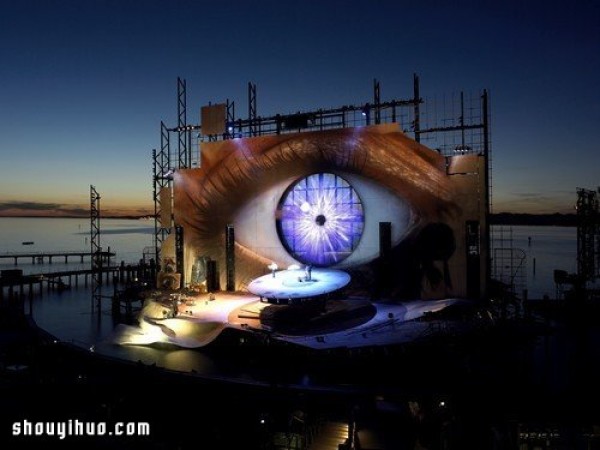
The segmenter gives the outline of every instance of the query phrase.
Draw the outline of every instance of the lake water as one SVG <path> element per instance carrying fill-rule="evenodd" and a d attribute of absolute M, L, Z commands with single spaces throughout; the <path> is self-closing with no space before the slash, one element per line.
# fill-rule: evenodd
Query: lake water
<path fill-rule="evenodd" d="M 112 357 L 156 366 L 209 379 L 261 386 L 287 386 L 297 390 L 353 392 L 357 389 L 381 393 L 400 399 L 436 396 L 456 402 L 459 420 L 494 420 L 504 415 L 511 420 L 537 420 L 547 414 L 552 419 L 577 412 L 593 410 L 600 399 L 595 387 L 600 376 L 600 368 L 592 362 L 600 360 L 600 327 L 593 325 L 580 326 L 579 321 L 553 324 L 551 333 L 541 333 L 526 344 L 511 337 L 494 341 L 473 340 L 465 352 L 465 346 L 433 348 L 424 353 L 375 353 L 363 352 L 329 362 L 329 353 L 313 362 L 303 359 L 296 361 L 282 353 L 258 353 L 244 347 L 233 355 L 209 349 L 190 350 L 165 347 L 118 346 L 109 339 L 120 320 L 111 315 L 110 302 L 104 303 L 101 312 L 92 307 L 91 289 L 80 286 L 66 291 L 46 293 L 26 302 L 25 309 L 31 308 L 33 318 L 38 325 L 59 340 Z M 504 244 L 524 250 L 524 277 L 530 298 L 554 297 L 553 271 L 558 268 L 573 273 L 576 269 L 576 228 L 515 226 L 502 229 Z M 89 221 L 85 219 L 0 218 L 0 253 L 30 251 L 89 250 Z M 101 245 L 117 253 L 116 261 L 136 262 L 142 257 L 144 247 L 152 246 L 154 229 L 152 221 L 106 220 L 102 222 Z M 28 264 L 18 265 L 27 273 L 59 270 L 64 264 Z M 0 268 L 15 268 L 11 260 L 3 262 Z M 74 268 L 80 265 L 78 258 L 66 266 Z M 572 419 L 587 424 L 588 417 Z M 34 241 L 32 246 L 23 246 L 22 241 Z"/>
<path fill-rule="evenodd" d="M 504 242 L 497 242 L 497 246 L 511 246 L 523 250 L 525 255 L 524 266 L 522 272 L 529 299 L 540 299 L 546 295 L 550 298 L 555 298 L 555 287 L 553 279 L 553 271 L 558 268 L 573 274 L 576 270 L 576 229 L 571 227 L 522 226 L 492 227 L 495 236 L 502 236 Z M 0 218 L 0 254 L 26 252 L 69 251 L 90 251 L 90 219 L 84 218 Z M 101 226 L 100 246 L 105 250 L 116 252 L 115 262 L 136 263 L 143 257 L 144 248 L 153 247 L 154 229 L 154 222 L 150 220 L 102 219 Z M 31 264 L 31 259 L 23 259 L 18 266 L 26 274 L 39 273 L 72 269 L 88 269 L 92 263 L 87 257 L 82 265 L 79 258 L 72 258 L 66 266 L 60 258 L 54 260 L 52 266 L 46 261 L 42 264 Z M 12 259 L 0 259 L 0 269 L 10 269 L 15 267 Z M 23 242 L 33 242 L 33 245 L 23 245 Z"/>
<path fill-rule="evenodd" d="M 575 273 L 577 269 L 577 231 L 575 227 L 533 226 L 515 226 L 511 227 L 492 227 L 492 232 L 496 236 L 502 233 L 509 243 L 512 242 L 512 247 L 523 250 L 525 254 L 524 280 L 528 293 L 528 299 L 541 299 L 546 295 L 551 299 L 555 298 L 555 286 L 553 276 L 555 269 L 565 270 L 569 273 Z M 499 247 L 501 243 L 497 242 L 493 247 Z"/>
<path fill-rule="evenodd" d="M 91 248 L 90 235 L 90 219 L 80 218 L 0 218 L 0 254 L 58 252 L 66 251 L 89 252 Z M 154 245 L 154 222 L 151 220 L 101 219 L 100 245 L 104 251 L 116 252 L 115 262 L 136 263 L 143 258 L 144 249 Z M 78 257 L 72 257 L 66 265 L 63 258 L 54 258 L 52 265 L 45 259 L 43 264 L 32 264 L 29 258 L 19 260 L 18 268 L 26 274 L 50 272 L 65 270 L 87 269 L 91 267 L 90 258 L 85 258 L 83 264 Z M 13 259 L 0 259 L 0 269 L 10 269 L 15 268 Z M 23 242 L 34 242 L 30 245 L 23 245 Z"/>

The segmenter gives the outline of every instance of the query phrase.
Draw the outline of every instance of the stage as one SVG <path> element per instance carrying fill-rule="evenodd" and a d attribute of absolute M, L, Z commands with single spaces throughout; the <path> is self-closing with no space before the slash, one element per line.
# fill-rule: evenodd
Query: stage
<path fill-rule="evenodd" d="M 270 274 L 262 276 L 252 281 L 247 288 L 249 292 L 262 298 L 278 303 L 281 301 L 288 301 L 306 299 L 334 292 L 346 286 L 350 281 L 350 275 L 344 271 L 331 269 L 310 269 L 310 276 L 306 269 L 296 268 L 286 270 L 274 271 Z"/>
<path fill-rule="evenodd" d="M 316 350 L 396 345 L 461 332 L 480 323 L 455 321 L 447 317 L 434 316 L 450 307 L 459 308 L 470 307 L 470 303 L 459 299 L 429 300 L 419 300 L 396 303 L 374 302 L 358 297 L 327 298 L 323 293 L 333 291 L 332 286 L 349 280 L 349 276 L 342 271 L 320 270 L 315 275 L 315 280 L 312 285 L 303 281 L 301 287 L 285 286 L 286 281 L 298 279 L 292 271 L 276 274 L 275 278 L 270 274 L 258 279 L 259 283 L 252 287 L 255 293 L 241 292 L 232 293 L 224 291 L 193 295 L 154 292 L 151 298 L 147 299 L 137 317 L 137 325 L 119 324 L 110 340 L 120 345 L 134 345 L 169 344 L 183 348 L 198 348 L 210 345 L 226 330 L 236 330 L 242 334 L 266 336 L 271 340 Z M 255 292 L 265 295 L 279 294 L 286 291 L 286 298 L 304 299 L 299 303 L 272 304 Z M 332 281 L 317 289 L 320 279 L 323 284 L 328 279 Z M 320 292 L 311 298 L 306 297 L 308 292 Z M 279 290 L 270 290 L 273 285 L 281 286 Z"/>

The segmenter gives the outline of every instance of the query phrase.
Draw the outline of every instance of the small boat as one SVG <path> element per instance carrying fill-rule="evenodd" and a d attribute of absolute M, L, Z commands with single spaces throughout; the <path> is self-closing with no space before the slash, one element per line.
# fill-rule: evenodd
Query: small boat
<path fill-rule="evenodd" d="M 32 241 L 26 241 L 22 242 L 22 245 L 32 245 L 35 243 Z"/>

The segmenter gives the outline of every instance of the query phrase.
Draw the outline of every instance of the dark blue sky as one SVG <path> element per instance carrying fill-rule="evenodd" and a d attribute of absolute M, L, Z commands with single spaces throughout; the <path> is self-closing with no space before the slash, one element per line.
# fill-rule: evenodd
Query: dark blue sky
<path fill-rule="evenodd" d="M 197 124 L 201 105 L 235 99 L 240 116 L 245 116 L 248 80 L 257 84 L 259 116 L 361 103 L 372 99 L 372 79 L 380 80 L 383 99 L 412 97 L 412 73 L 420 75 L 422 96 L 433 96 L 488 88 L 491 94 L 494 195 L 494 210 L 524 212 L 572 212 L 576 198 L 575 187 L 596 188 L 600 182 L 600 86 L 600 2 L 588 0 L 568 1 L 421 2 L 387 1 L 305 1 L 75 0 L 4 0 L 0 6 L 0 151 L 4 171 L 0 183 L 0 214 L 18 206 L 42 210 L 60 205 L 64 208 L 88 207 L 90 183 L 103 195 L 105 209 L 151 206 L 151 149 L 160 147 L 160 120 L 176 125 L 176 77 L 187 79 L 188 120 Z"/>

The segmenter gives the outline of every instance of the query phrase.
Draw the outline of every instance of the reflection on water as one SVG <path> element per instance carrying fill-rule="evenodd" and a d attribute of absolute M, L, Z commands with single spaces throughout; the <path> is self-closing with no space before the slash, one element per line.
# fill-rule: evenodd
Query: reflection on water
<path fill-rule="evenodd" d="M 554 270 L 558 269 L 567 271 L 569 273 L 575 273 L 577 268 L 577 232 L 575 227 L 531 226 L 492 226 L 492 257 L 503 254 L 501 249 L 515 249 L 515 257 L 514 266 L 508 267 L 508 261 L 499 256 L 497 261 L 492 260 L 492 267 L 496 267 L 501 271 L 504 264 L 505 282 L 513 275 L 518 296 L 524 295 L 521 289 L 527 289 L 527 298 L 531 299 L 556 298 L 556 287 L 554 281 Z M 517 268 L 521 262 L 518 257 L 521 250 L 525 256 L 523 263 L 523 271 L 519 272 Z M 520 274 L 524 276 L 522 280 Z"/>
<path fill-rule="evenodd" d="M 61 292 L 44 293 L 32 300 L 33 317 L 39 326 L 58 338 L 99 354 L 130 361 L 134 365 L 156 366 L 198 377 L 269 387 L 274 396 L 283 397 L 281 386 L 292 387 L 290 391 L 320 395 L 327 391 L 343 401 L 358 392 L 404 406 L 414 399 L 444 399 L 452 406 L 460 432 L 461 421 L 473 424 L 465 433 L 474 433 L 504 418 L 512 424 L 525 420 L 556 423 L 554 417 L 561 417 L 569 423 L 588 424 L 597 416 L 597 404 L 600 394 L 596 386 L 600 371 L 596 362 L 600 360 L 600 327 L 595 315 L 590 314 L 586 323 L 582 324 L 581 317 L 557 322 L 547 320 L 531 335 L 510 329 L 493 338 L 406 348 L 387 351 L 367 349 L 353 352 L 331 352 L 308 356 L 302 352 L 293 352 L 288 348 L 240 347 L 234 336 L 213 349 L 189 350 L 163 346 L 121 346 L 109 343 L 111 334 L 119 322 L 110 314 L 110 300 L 103 300 L 102 313 L 92 312 L 91 291 L 81 287 Z M 513 245 L 527 252 L 527 277 L 531 298 L 554 293 L 552 271 L 557 268 L 573 272 L 575 268 L 576 237 L 574 228 L 548 227 L 513 227 Z M 182 392 L 196 408 L 189 426 L 194 432 L 192 448 L 197 448 L 196 432 L 199 422 L 196 415 L 210 405 L 208 418 L 214 416 L 213 403 L 218 405 L 222 398 L 207 399 L 213 388 L 175 391 L 179 403 Z M 139 238 L 152 238 L 142 233 L 114 233 L 125 238 L 121 247 L 114 250 L 140 253 L 140 245 L 132 243 Z M 149 405 L 144 412 L 156 410 L 161 418 L 152 423 L 161 424 L 165 415 L 153 404 L 161 395 L 143 397 L 144 389 L 137 390 L 133 390 L 136 403 L 147 399 Z M 390 415 L 389 429 L 403 436 L 397 415 Z M 228 411 L 217 422 L 229 426 L 234 408 L 225 402 Z M 11 239 L 30 240 L 31 232 L 13 234 Z M 264 398 L 244 403 L 264 408 Z M 83 236 L 71 223 L 72 236 L 80 240 Z M 132 228 L 147 229 L 147 224 L 133 223 Z M 413 443 L 405 446 L 393 446 L 385 448 L 416 448 Z M 37 229 L 36 246 L 44 234 Z M 177 386 L 164 385 L 170 395 Z M 169 443 L 173 442 L 170 425 L 167 434 Z M 480 445 L 476 447 L 446 447 L 451 448 L 493 448 Z M 536 258 L 536 274 L 533 273 L 533 258 Z M 2 252 L 7 249 L 3 233 Z M 123 230 L 129 226 L 118 225 L 115 230 Z M 114 381 L 125 372 L 114 373 Z M 104 294 L 110 295 L 113 288 L 106 288 Z M 0 220 L 0 231 L 7 221 Z M 487 434 L 481 441 L 490 443 Z M 102 396 L 102 406 L 109 396 Z M 213 446 L 209 448 L 229 448 L 224 446 Z"/>
<path fill-rule="evenodd" d="M 90 219 L 70 218 L 0 218 L 0 254 L 13 253 L 39 253 L 53 251 L 77 251 L 89 252 L 91 248 L 90 237 Z M 143 256 L 144 248 L 153 246 L 154 229 L 152 221 L 123 219 L 101 219 L 101 225 L 100 244 L 103 250 L 110 250 L 117 253 L 114 261 L 117 265 L 122 261 L 128 264 L 137 263 Z M 32 264 L 30 259 L 20 259 L 17 268 L 24 270 L 24 274 L 31 274 L 73 270 L 89 269 L 91 265 L 90 258 L 85 257 L 82 264 L 79 257 L 72 257 L 66 265 L 63 258 L 54 258 L 51 265 L 47 259 L 41 264 Z M 12 259 L 0 259 L 0 269 L 14 269 L 15 265 Z M 23 245 L 23 242 L 34 242 L 30 245 Z"/>
<path fill-rule="evenodd" d="M 111 317 L 109 299 L 105 301 L 102 314 L 91 312 L 91 292 L 82 288 L 80 279 L 80 288 L 57 293 L 44 293 L 43 298 L 34 299 L 34 317 L 40 326 L 63 340 L 88 348 L 94 345 L 97 350 L 110 355 L 187 372 L 195 371 L 208 376 L 216 374 L 257 379 L 264 375 L 265 367 L 272 366 L 269 377 L 275 372 L 283 379 L 300 384 L 308 378 L 313 383 L 328 382 L 335 378 L 338 383 L 359 381 L 356 368 L 339 366 L 335 376 L 315 366 L 309 371 L 284 368 L 266 358 L 249 356 L 243 370 L 231 363 L 228 357 L 216 355 L 210 352 L 141 347 L 121 347 L 107 342 L 116 324 Z M 514 226 L 512 230 L 512 246 L 524 249 L 527 255 L 527 278 L 530 298 L 541 298 L 545 293 L 554 298 L 553 269 L 560 268 L 571 272 L 575 270 L 576 229 L 564 227 L 526 227 Z M 27 240 L 35 241 L 36 251 L 81 248 L 89 222 L 83 219 L 26 219 L 0 218 L 0 231 L 3 237 L 0 247 L 0 252 L 22 250 L 20 242 Z M 519 354 L 511 353 L 506 356 L 510 360 L 494 374 L 510 372 L 504 376 L 511 378 L 518 368 L 533 364 L 534 370 L 527 370 L 527 378 L 533 383 L 543 381 L 554 386 L 560 385 L 559 379 L 550 379 L 556 374 L 564 384 L 568 374 L 566 361 L 557 372 L 556 362 L 560 355 L 571 356 L 565 348 L 573 343 L 550 336 L 530 347 L 523 347 Z M 107 235 L 101 239 L 120 254 L 135 254 L 134 262 L 139 259 L 143 247 L 151 243 L 153 235 L 147 221 L 123 220 L 106 220 L 102 223 Z M 457 355 L 453 358 L 436 355 L 437 360 L 413 360 L 418 367 L 397 373 L 386 367 L 380 380 L 387 379 L 393 385 L 399 378 L 417 385 L 432 377 L 431 373 L 448 373 L 452 367 L 462 373 L 470 367 L 469 357 Z M 26 271 L 60 270 L 65 264 L 19 265 Z M 495 349 L 492 367 L 501 359 L 502 349 Z M 478 351 L 478 364 L 485 365 L 486 351 Z M 76 268 L 78 264 L 68 263 L 67 268 Z M 15 268 L 5 262 L 2 267 Z M 105 288 L 109 296 L 113 288 Z M 411 377 L 412 372 L 420 375 Z M 533 260 L 536 268 L 533 274 Z"/>
<path fill-rule="evenodd" d="M 107 299 L 100 314 L 91 312 L 91 291 L 81 288 L 59 293 L 52 293 L 33 300 L 33 316 L 38 325 L 60 339 L 86 349 L 93 347 L 96 353 L 209 378 L 262 385 L 290 385 L 304 388 L 345 390 L 364 389 L 393 392 L 413 392 L 468 393 L 480 391 L 495 401 L 501 402 L 567 393 L 574 398 L 591 398 L 587 389 L 593 386 L 600 373 L 590 362 L 600 359 L 600 327 L 579 328 L 562 325 L 551 327 L 550 332 L 524 337 L 519 330 L 505 330 L 505 336 L 477 339 L 458 345 L 441 342 L 435 345 L 385 351 L 381 350 L 336 351 L 310 355 L 292 347 L 262 347 L 255 345 L 239 346 L 239 335 L 220 341 L 218 347 L 196 350 L 181 349 L 171 346 L 121 346 L 111 343 L 111 335 L 117 323 L 110 314 L 110 304 Z"/>
<path fill-rule="evenodd" d="M 75 343 L 85 348 L 95 345 L 98 350 L 114 356 L 189 372 L 194 371 L 208 376 L 227 373 L 232 376 L 261 377 L 261 370 L 271 362 L 267 359 L 254 364 L 253 371 L 248 372 L 247 367 L 242 371 L 224 357 L 216 356 L 209 352 L 140 347 L 121 347 L 108 343 L 108 339 L 115 325 L 110 313 L 109 299 L 104 303 L 103 314 L 91 313 L 91 294 L 81 287 L 58 293 L 44 293 L 43 299 L 34 299 L 34 310 L 36 322 L 63 340 Z M 553 269 L 560 268 L 569 271 L 575 271 L 576 229 L 564 227 L 516 226 L 512 228 L 512 245 L 523 249 L 527 255 L 527 278 L 530 298 L 541 298 L 545 293 L 554 298 Z M 21 241 L 34 240 L 36 251 L 82 248 L 81 240 L 86 239 L 85 232 L 90 223 L 84 219 L 30 219 L 0 218 L 0 231 L 3 237 L 0 247 L 0 252 L 22 250 Z M 104 220 L 102 226 L 107 235 L 102 237 L 103 245 L 110 245 L 119 255 L 136 255 L 131 261 L 137 261 L 141 255 L 141 249 L 151 243 L 153 235 L 147 221 L 125 220 Z M 401 377 L 411 383 L 418 383 L 429 378 L 431 372 L 447 372 L 453 364 L 469 367 L 469 361 L 461 355 L 440 365 L 443 358 L 438 361 L 415 361 L 423 375 L 412 380 L 409 373 L 396 373 L 385 368 L 384 372 L 392 384 L 396 378 Z M 538 343 L 530 355 L 520 355 L 525 361 L 533 360 L 537 371 L 530 371 L 528 377 L 548 379 L 555 372 L 552 367 L 539 371 L 546 364 L 552 364 L 544 352 L 545 348 Z M 308 377 L 313 382 L 326 381 L 334 377 L 313 367 L 312 372 L 285 370 L 273 363 L 273 369 L 287 379 L 300 383 Z M 77 268 L 77 263 L 66 264 L 19 265 L 26 272 L 46 271 Z M 348 367 L 346 374 L 341 367 L 336 376 L 338 382 L 352 382 L 357 379 L 354 367 Z M 568 353 L 557 347 L 550 336 L 544 344 L 557 351 L 556 355 Z M 520 367 L 512 353 L 513 360 L 508 366 Z M 485 361 L 485 352 L 480 352 L 479 362 Z M 112 288 L 105 288 L 108 295 L 112 294 Z M 14 268 L 5 262 L 1 267 Z M 535 258 L 535 270 L 533 274 L 533 262 Z M 465 367 L 457 367 L 460 372 Z M 83 268 L 90 267 L 85 263 Z"/>
<path fill-rule="evenodd" d="M 540 299 L 547 295 L 551 298 L 555 298 L 555 287 L 553 279 L 553 271 L 558 268 L 573 274 L 576 270 L 576 227 L 524 226 L 503 227 L 511 233 L 513 247 L 522 249 L 526 255 L 526 266 L 525 273 L 529 299 Z M 90 223 L 88 219 L 40 218 L 0 218 L 0 254 L 10 252 L 75 251 L 89 251 L 90 247 L 89 237 Z M 154 229 L 152 221 L 144 220 L 114 219 L 103 219 L 101 223 L 101 245 L 103 249 L 109 249 L 117 254 L 114 260 L 117 265 L 121 261 L 133 264 L 138 262 L 143 256 L 143 249 L 153 246 Z M 31 260 L 20 260 L 18 267 L 26 274 L 56 271 L 86 269 L 90 268 L 91 262 L 87 257 L 82 264 L 79 258 L 72 258 L 67 265 L 59 258 L 55 258 L 52 265 L 46 261 L 42 264 L 31 264 Z M 15 269 L 12 259 L 0 259 L 0 269 Z M 34 242 L 34 244 L 25 246 L 21 242 Z M 501 227 L 492 227 L 493 230 Z"/>
<path fill-rule="evenodd" d="M 573 274 L 576 270 L 576 227 L 525 226 L 503 227 L 511 233 L 513 247 L 522 249 L 526 254 L 526 280 L 529 298 L 538 299 L 547 295 L 552 299 L 555 295 L 555 287 L 553 279 L 553 271 L 558 268 Z M 88 251 L 90 247 L 89 237 L 90 223 L 88 219 L 62 218 L 0 218 L 0 254 L 10 252 L 77 251 Z M 101 223 L 101 247 L 116 252 L 115 262 L 137 263 L 143 256 L 144 248 L 153 246 L 154 229 L 152 220 L 103 219 Z M 23 269 L 25 274 L 67 270 L 89 269 L 91 263 L 87 257 L 82 264 L 78 258 L 71 258 L 67 265 L 58 257 L 51 265 L 47 261 L 42 264 L 31 264 L 30 260 L 20 260 L 18 268 Z M 11 259 L 0 259 L 0 269 L 10 269 L 15 267 Z M 28 241 L 35 244 L 25 246 L 21 244 Z M 500 228 L 492 226 L 492 230 Z"/>
<path fill-rule="evenodd" d="M 551 299 L 555 298 L 555 287 L 553 275 L 555 269 L 560 269 L 575 274 L 577 267 L 577 233 L 575 227 L 524 226 L 512 226 L 513 247 L 523 249 L 526 254 L 526 277 L 529 299 L 541 299 L 546 295 Z"/>

